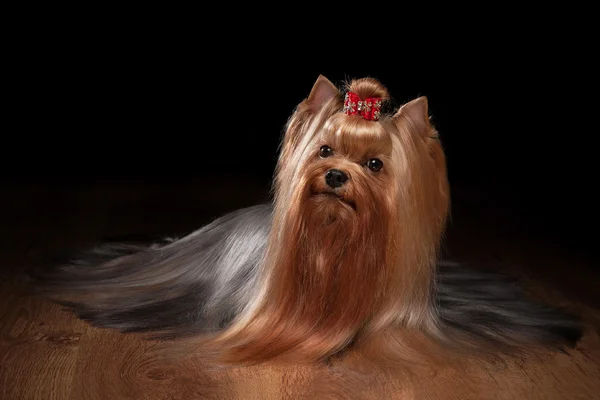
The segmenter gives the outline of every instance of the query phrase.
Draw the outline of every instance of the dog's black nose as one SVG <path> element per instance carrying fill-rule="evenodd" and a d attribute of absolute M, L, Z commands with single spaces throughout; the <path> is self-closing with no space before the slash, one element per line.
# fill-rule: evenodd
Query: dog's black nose
<path fill-rule="evenodd" d="M 348 177 L 342 170 L 332 169 L 326 172 L 325 178 L 326 184 L 332 188 L 336 188 L 340 187 L 347 181 Z"/>

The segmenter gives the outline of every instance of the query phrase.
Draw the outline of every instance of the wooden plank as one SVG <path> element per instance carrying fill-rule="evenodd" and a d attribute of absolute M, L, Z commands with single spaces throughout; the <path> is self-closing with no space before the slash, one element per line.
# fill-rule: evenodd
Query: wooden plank
<path fill-rule="evenodd" d="M 84 324 L 76 320 L 69 314 L 63 312 L 57 307 L 27 296 L 23 292 L 23 282 L 17 279 L 11 280 L 5 279 L 0 287 L 0 399 L 13 400 L 27 399 L 52 400 L 63 400 L 69 398 L 73 378 L 76 367 L 80 340 L 87 329 Z"/>

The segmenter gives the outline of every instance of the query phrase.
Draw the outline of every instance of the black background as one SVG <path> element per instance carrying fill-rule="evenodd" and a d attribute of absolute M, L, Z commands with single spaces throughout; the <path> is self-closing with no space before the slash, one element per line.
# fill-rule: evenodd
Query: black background
<path fill-rule="evenodd" d="M 468 187 L 509 197 L 520 216 L 570 243 L 576 251 L 595 251 L 597 235 L 597 164 L 595 152 L 597 113 L 593 106 L 597 96 L 586 54 L 574 49 L 535 46 L 453 49 L 448 54 L 436 49 L 426 56 L 393 60 L 375 56 L 365 68 L 349 68 L 341 55 L 338 65 L 304 67 L 302 53 L 288 59 L 274 57 L 267 59 L 248 53 L 173 50 L 169 51 L 123 44 L 117 47 L 84 51 L 79 47 L 47 52 L 25 67 L 24 89 L 14 99 L 19 119 L 18 127 L 5 137 L 15 140 L 3 147 L 2 168 L 4 181 L 16 184 L 67 182 L 74 185 L 82 182 L 135 180 L 219 178 L 235 186 L 250 176 L 269 185 L 284 124 L 298 102 L 306 96 L 320 73 L 338 85 L 344 79 L 367 76 L 377 77 L 386 85 L 397 105 L 424 94 L 429 99 L 430 113 L 446 148 L 450 183 L 456 187 Z"/>

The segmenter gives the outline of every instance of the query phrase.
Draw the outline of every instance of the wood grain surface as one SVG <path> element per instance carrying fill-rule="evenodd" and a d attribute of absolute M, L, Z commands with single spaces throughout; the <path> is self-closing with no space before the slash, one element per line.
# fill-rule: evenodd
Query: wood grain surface
<path fill-rule="evenodd" d="M 91 327 L 57 306 L 31 296 L 23 271 L 32 264 L 42 262 L 55 254 L 102 238 L 136 234 L 161 235 L 187 232 L 228 210 L 252 204 L 267 197 L 263 184 L 247 181 L 233 191 L 220 182 L 196 182 L 120 184 L 20 186 L 6 191 L 1 201 L 0 282 L 0 399 L 4 400 L 189 399 L 242 399 L 246 400 L 295 399 L 491 399 L 600 399 L 600 304 L 598 292 L 598 269 L 593 260 L 550 241 L 539 232 L 523 226 L 501 207 L 494 207 L 467 190 L 455 192 L 453 222 L 449 229 L 446 252 L 454 258 L 496 267 L 503 266 L 510 272 L 519 275 L 534 294 L 556 304 L 565 305 L 582 315 L 586 323 L 586 333 L 580 345 L 570 353 L 552 353 L 492 362 L 483 360 L 467 359 L 425 366 L 362 369 L 358 375 L 342 359 L 329 365 L 267 365 L 227 369 L 212 368 L 197 355 L 167 361 L 161 356 L 159 343 Z"/>

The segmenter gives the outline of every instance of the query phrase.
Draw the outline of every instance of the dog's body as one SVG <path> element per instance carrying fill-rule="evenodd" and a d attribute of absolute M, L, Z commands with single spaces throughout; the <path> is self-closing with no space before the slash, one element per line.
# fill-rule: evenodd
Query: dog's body
<path fill-rule="evenodd" d="M 40 287 L 45 294 L 72 307 L 76 314 L 96 325 L 126 331 L 148 332 L 159 338 L 195 338 L 217 352 L 222 362 L 254 362 L 286 356 L 310 360 L 324 359 L 361 340 L 396 328 L 420 331 L 442 343 L 458 342 L 474 346 L 571 345 L 581 334 L 578 322 L 564 313 L 530 302 L 514 285 L 503 278 L 459 265 L 439 262 L 439 250 L 449 210 L 449 192 L 444 155 L 437 133 L 429 121 L 426 98 L 416 99 L 389 115 L 384 113 L 387 89 L 370 77 L 349 83 L 346 97 L 328 80 L 320 76 L 307 99 L 301 102 L 288 122 L 275 178 L 273 202 L 236 211 L 183 238 L 149 246 L 106 245 L 93 250 L 84 257 L 42 277 Z"/>

